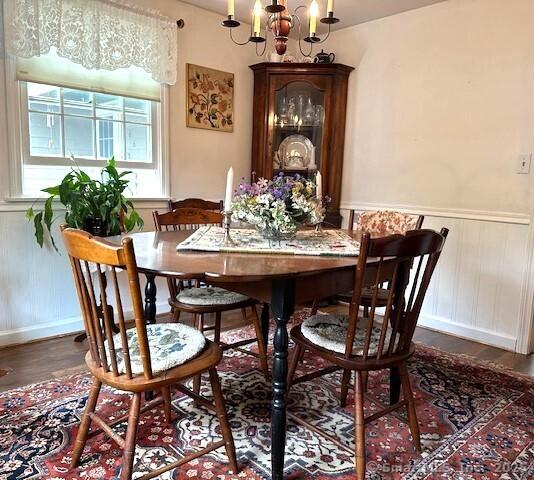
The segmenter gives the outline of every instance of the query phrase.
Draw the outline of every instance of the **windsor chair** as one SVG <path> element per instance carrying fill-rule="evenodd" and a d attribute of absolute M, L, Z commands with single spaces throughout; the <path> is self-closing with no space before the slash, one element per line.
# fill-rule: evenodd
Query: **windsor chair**
<path fill-rule="evenodd" d="M 363 233 L 354 282 L 349 315 L 314 314 L 292 330 L 290 334 L 295 344 L 288 371 L 288 385 L 310 380 L 337 370 L 342 370 L 341 403 L 345 404 L 352 372 L 355 371 L 355 462 L 357 479 L 364 480 L 366 467 L 365 452 L 365 425 L 401 407 L 407 406 L 409 425 L 416 450 L 421 451 L 419 427 L 406 363 L 414 353 L 412 339 L 426 292 L 449 231 L 445 228 L 439 233 L 429 230 L 412 230 L 405 234 L 372 239 L 369 233 Z M 367 372 L 384 369 L 398 371 L 404 397 L 387 406 L 379 404 L 380 411 L 365 417 L 363 406 Z M 306 352 L 321 357 L 334 365 L 295 379 L 296 368 Z M 376 311 L 380 286 L 384 281 L 389 283 L 385 312 L 381 320 L 377 319 Z M 371 305 L 368 317 L 359 317 L 363 291 L 367 288 L 371 293 Z M 325 436 L 344 449 L 349 448 L 332 436 L 303 420 L 290 414 L 295 421 Z M 369 258 L 374 258 L 379 265 L 370 270 Z M 414 278 L 410 280 L 411 266 L 417 262 Z M 410 283 L 409 296 L 405 297 Z"/>
<path fill-rule="evenodd" d="M 237 474 L 237 464 L 233 439 L 228 420 L 216 367 L 222 358 L 222 350 L 218 345 L 206 339 L 200 331 L 183 324 L 159 324 L 147 325 L 145 321 L 136 260 L 132 238 L 125 238 L 117 245 L 82 231 L 62 226 L 62 235 L 70 260 L 88 342 L 89 350 L 85 359 L 93 378 L 93 382 L 73 448 L 71 468 L 78 466 L 87 439 L 103 431 L 123 449 L 122 466 L 120 480 L 132 479 L 137 432 L 140 414 L 162 404 L 166 422 L 171 422 L 171 402 L 170 385 L 217 413 L 223 439 L 212 443 L 200 450 L 142 476 L 143 480 L 150 479 L 190 461 L 208 452 L 224 446 L 232 469 Z M 128 415 L 108 423 L 95 411 L 102 384 L 133 394 Z M 134 328 L 127 328 L 117 273 L 119 269 L 125 271 L 128 279 L 129 291 L 134 313 Z M 214 403 L 185 387 L 182 382 L 204 372 L 208 372 L 213 393 Z M 161 394 L 141 407 L 141 393 L 160 390 Z M 118 321 L 119 333 L 114 335 L 112 330 L 113 322 L 108 308 L 113 302 Z M 127 419 L 127 428 L 125 438 L 119 435 L 111 428 Z M 102 323 L 98 317 L 97 297 L 102 305 Z M 99 428 L 89 432 L 92 422 Z M 91 271 L 98 278 L 94 283 Z"/>
<path fill-rule="evenodd" d="M 213 329 L 214 335 L 214 342 L 220 345 L 224 351 L 230 349 L 236 349 L 259 358 L 260 366 L 266 378 L 268 378 L 267 350 L 265 337 L 257 310 L 257 301 L 247 296 L 218 287 L 197 285 L 189 288 L 184 288 L 182 279 L 170 278 L 169 290 L 170 294 L 169 303 L 172 307 L 175 321 L 179 320 L 180 312 L 186 312 L 193 315 L 194 323 L 200 331 L 205 332 Z M 193 230 L 205 225 L 220 225 L 222 221 L 222 214 L 218 212 L 196 208 L 178 208 L 172 211 L 160 214 L 156 211 L 153 212 L 154 223 L 157 231 L 172 231 Z M 240 309 L 244 320 L 248 322 L 247 307 L 252 310 L 252 321 L 257 337 L 229 344 L 221 342 L 222 313 Z M 258 355 L 241 347 L 255 342 L 258 346 Z M 210 326 L 204 324 L 205 314 L 215 314 L 214 324 Z M 195 382 L 195 392 L 198 386 Z"/>

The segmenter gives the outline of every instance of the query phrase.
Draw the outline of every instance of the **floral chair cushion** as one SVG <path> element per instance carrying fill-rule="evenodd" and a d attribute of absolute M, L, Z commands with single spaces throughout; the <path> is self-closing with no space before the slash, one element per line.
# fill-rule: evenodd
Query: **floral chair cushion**
<path fill-rule="evenodd" d="M 348 317 L 344 315 L 326 314 L 316 314 L 306 319 L 301 326 L 301 331 L 304 337 L 318 346 L 339 353 L 345 354 L 345 344 L 348 331 Z M 353 355 L 363 355 L 363 351 L 367 329 L 367 323 L 365 319 L 359 318 L 358 325 L 353 345 Z M 371 355 L 376 355 L 382 326 L 374 324 L 368 354 Z M 388 346 L 391 336 L 391 330 L 388 326 L 384 345 Z"/>
<path fill-rule="evenodd" d="M 181 303 L 198 306 L 223 305 L 230 305 L 249 300 L 247 296 L 237 293 L 229 291 L 219 287 L 211 287 L 190 288 L 182 290 L 175 299 Z"/>
<path fill-rule="evenodd" d="M 146 326 L 150 351 L 152 370 L 154 374 L 168 370 L 184 363 L 198 355 L 205 347 L 206 339 L 202 333 L 196 329 L 187 325 L 176 323 L 155 324 Z M 144 374 L 136 327 L 126 330 L 132 373 L 135 374 Z M 126 373 L 125 363 L 120 334 L 116 334 L 112 337 L 117 357 L 118 369 L 120 373 Z M 108 359 L 111 358 L 107 340 L 105 346 Z"/>
<path fill-rule="evenodd" d="M 356 225 L 356 229 L 360 231 L 366 231 L 370 233 L 371 237 L 378 237 L 396 234 L 404 234 L 408 231 L 416 228 L 417 222 L 419 217 L 398 212 L 385 210 L 383 211 L 369 211 L 360 213 Z"/>

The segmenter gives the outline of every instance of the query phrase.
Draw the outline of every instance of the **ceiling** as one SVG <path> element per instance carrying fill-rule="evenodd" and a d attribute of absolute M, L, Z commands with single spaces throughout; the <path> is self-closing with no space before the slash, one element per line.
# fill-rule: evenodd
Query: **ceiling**
<path fill-rule="evenodd" d="M 335 0 L 335 13 L 336 17 L 340 18 L 341 22 L 335 25 L 333 29 L 345 28 L 354 25 L 400 13 L 406 11 L 419 8 L 433 4 L 439 3 L 447 0 Z M 187 3 L 221 14 L 221 16 L 226 15 L 227 0 L 181 0 Z M 235 6 L 236 16 L 238 20 L 250 23 L 250 17 L 254 0 L 235 0 Z M 309 5 L 312 0 L 288 0 L 288 5 L 291 12 L 299 5 Z M 326 8 L 326 4 L 327 0 L 318 0 L 322 15 Z M 264 7 L 269 0 L 261 0 Z"/>

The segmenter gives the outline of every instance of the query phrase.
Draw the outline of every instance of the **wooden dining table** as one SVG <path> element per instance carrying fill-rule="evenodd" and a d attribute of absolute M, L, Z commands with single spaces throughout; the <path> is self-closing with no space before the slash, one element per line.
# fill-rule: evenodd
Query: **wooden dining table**
<path fill-rule="evenodd" d="M 171 276 L 186 279 L 193 278 L 249 296 L 269 305 L 275 322 L 272 371 L 271 453 L 272 479 L 282 479 L 284 474 L 284 460 L 286 441 L 287 406 L 286 399 L 288 360 L 288 322 L 295 309 L 295 305 L 349 291 L 353 288 L 357 257 L 238 253 L 220 253 L 192 251 L 177 251 L 176 246 L 190 235 L 191 231 L 170 231 L 166 232 L 144 232 L 126 235 L 133 238 L 138 268 L 147 278 L 145 293 L 145 315 L 148 322 L 153 323 L 156 319 L 156 298 L 157 294 L 155 278 Z M 264 308 L 262 312 L 262 324 L 269 329 L 269 308 Z M 356 238 L 357 233 L 346 232 Z"/>

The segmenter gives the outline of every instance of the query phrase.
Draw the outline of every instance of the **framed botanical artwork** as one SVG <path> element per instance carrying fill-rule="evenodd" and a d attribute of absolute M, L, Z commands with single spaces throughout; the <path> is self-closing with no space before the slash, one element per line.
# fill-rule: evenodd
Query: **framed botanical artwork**
<path fill-rule="evenodd" d="M 187 64 L 187 109 L 186 123 L 188 127 L 228 132 L 233 132 L 234 124 L 234 74 L 192 64 Z"/>

